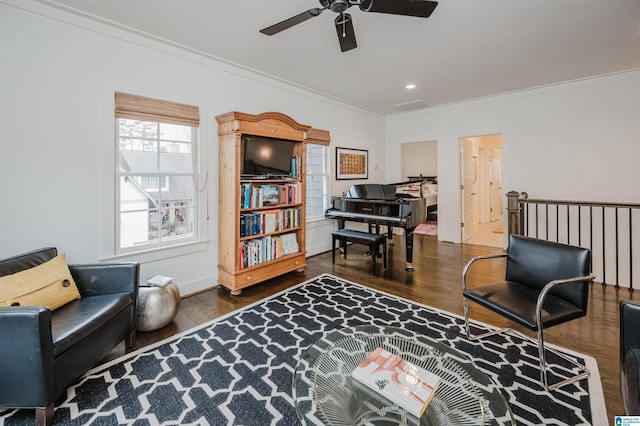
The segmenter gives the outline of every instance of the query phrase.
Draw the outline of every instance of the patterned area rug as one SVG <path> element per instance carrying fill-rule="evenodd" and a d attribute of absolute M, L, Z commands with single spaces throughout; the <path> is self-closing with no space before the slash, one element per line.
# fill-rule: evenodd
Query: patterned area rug
<path fill-rule="evenodd" d="M 326 274 L 150 347 L 134 352 L 91 371 L 57 403 L 54 418 L 55 424 L 66 425 L 269 425 L 299 425 L 292 396 L 292 379 L 301 354 L 318 339 L 335 330 L 363 325 L 372 325 L 401 327 L 452 347 L 470 357 L 500 388 L 509 404 L 518 425 L 606 425 L 607 419 L 597 366 L 593 357 L 570 353 L 586 363 L 592 372 L 591 378 L 550 393 L 540 387 L 536 344 L 511 336 L 494 336 L 479 342 L 471 342 L 464 337 L 463 320 L 457 316 Z M 33 424 L 33 410 L 0 410 L 0 424 L 11 425 Z M 549 356 L 554 372 L 562 376 L 570 370 L 559 358 Z M 482 330 L 491 328 L 482 324 L 475 324 Z"/>
<path fill-rule="evenodd" d="M 438 234 L 438 227 L 437 222 L 432 221 L 428 221 L 420 224 L 415 228 L 414 233 L 435 236 L 439 235 Z"/>

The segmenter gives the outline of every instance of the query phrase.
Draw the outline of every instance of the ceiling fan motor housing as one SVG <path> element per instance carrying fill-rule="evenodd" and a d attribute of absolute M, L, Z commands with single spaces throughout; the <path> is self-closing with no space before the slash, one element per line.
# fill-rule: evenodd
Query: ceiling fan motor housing
<path fill-rule="evenodd" d="M 348 9 L 350 5 L 349 0 L 320 0 L 320 3 L 325 7 L 336 13 L 342 13 Z"/>

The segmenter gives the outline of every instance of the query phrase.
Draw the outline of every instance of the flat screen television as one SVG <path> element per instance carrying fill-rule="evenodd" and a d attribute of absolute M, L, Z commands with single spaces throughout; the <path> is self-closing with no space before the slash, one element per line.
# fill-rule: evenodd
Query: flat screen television
<path fill-rule="evenodd" d="M 290 177 L 294 145 L 291 141 L 252 135 L 242 135 L 241 143 L 242 161 L 242 176 L 247 177 L 277 177 L 279 178 Z"/>

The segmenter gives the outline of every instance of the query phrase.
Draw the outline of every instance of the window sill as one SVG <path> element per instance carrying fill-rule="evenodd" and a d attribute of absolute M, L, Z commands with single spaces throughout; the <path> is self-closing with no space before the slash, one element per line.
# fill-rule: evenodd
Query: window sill
<path fill-rule="evenodd" d="M 107 262 L 112 261 L 135 261 L 143 264 L 170 258 L 187 255 L 207 250 L 209 247 L 209 240 L 205 241 L 201 241 L 189 242 L 177 245 L 173 245 L 168 247 L 160 247 L 151 249 L 108 256 L 103 256 L 98 260 Z"/>

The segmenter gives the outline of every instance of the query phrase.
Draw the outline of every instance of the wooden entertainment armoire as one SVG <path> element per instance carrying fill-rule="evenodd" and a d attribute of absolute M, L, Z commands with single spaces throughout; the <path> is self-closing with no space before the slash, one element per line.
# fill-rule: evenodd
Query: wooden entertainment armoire
<path fill-rule="evenodd" d="M 328 141 L 328 132 L 311 128 L 311 126 L 300 124 L 285 114 L 274 112 L 267 112 L 255 115 L 238 112 L 231 112 L 217 116 L 219 141 L 219 168 L 218 281 L 234 295 L 240 294 L 242 289 L 292 271 L 303 271 L 306 264 L 306 232 L 305 228 L 306 184 L 306 141 L 315 134 Z M 252 148 L 245 145 L 258 138 L 276 139 L 279 144 L 283 141 L 291 143 L 291 171 L 289 176 L 252 175 L 244 175 L 243 151 Z"/>

